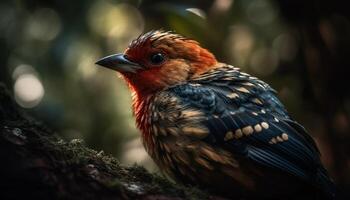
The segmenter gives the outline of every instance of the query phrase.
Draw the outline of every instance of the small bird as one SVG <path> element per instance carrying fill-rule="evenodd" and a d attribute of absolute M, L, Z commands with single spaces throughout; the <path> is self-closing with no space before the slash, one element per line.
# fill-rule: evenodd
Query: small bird
<path fill-rule="evenodd" d="M 111 55 L 101 59 L 95 64 L 115 70 L 121 73 L 133 93 L 133 110 L 137 125 L 142 133 L 142 140 L 146 150 L 163 173 L 175 180 L 187 185 L 195 185 L 214 193 L 232 198 L 245 199 L 299 199 L 303 196 L 308 199 L 334 199 L 334 185 L 320 159 L 320 153 L 314 141 L 302 126 L 292 119 L 276 96 L 276 92 L 266 83 L 228 64 L 218 62 L 214 55 L 195 41 L 172 32 L 156 30 L 144 34 L 132 41 L 124 53 Z"/>

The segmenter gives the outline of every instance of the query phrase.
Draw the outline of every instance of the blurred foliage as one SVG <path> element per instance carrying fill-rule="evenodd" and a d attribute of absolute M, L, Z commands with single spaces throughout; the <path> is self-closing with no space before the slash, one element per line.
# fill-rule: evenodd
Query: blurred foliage
<path fill-rule="evenodd" d="M 188 37 L 196 39 L 205 47 L 211 50 L 220 61 L 230 63 L 268 82 L 279 92 L 279 96 L 293 117 L 307 128 L 319 144 L 323 155 L 323 161 L 337 181 L 345 188 L 350 185 L 349 156 L 349 113 L 350 107 L 346 68 L 350 67 L 346 59 L 349 54 L 349 44 L 350 22 L 343 5 L 338 2 L 315 1 L 231 0 L 174 1 L 144 0 L 119 1 L 115 0 L 86 1 L 32 0 L 3 0 L 0 4 L 0 79 L 12 87 L 18 104 L 59 132 L 67 139 L 83 138 L 89 146 L 114 155 L 125 163 L 137 162 L 151 169 L 156 169 L 142 148 L 131 111 L 131 98 L 127 87 L 115 72 L 97 67 L 94 63 L 100 57 L 124 50 L 130 41 L 143 32 L 155 29 L 173 30 Z"/>

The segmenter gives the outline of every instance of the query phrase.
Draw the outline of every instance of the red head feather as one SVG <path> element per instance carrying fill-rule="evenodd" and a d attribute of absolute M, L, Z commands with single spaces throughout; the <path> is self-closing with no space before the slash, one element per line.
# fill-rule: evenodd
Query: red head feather
<path fill-rule="evenodd" d="M 132 41 L 125 53 L 126 57 L 133 62 L 137 63 L 142 66 L 142 70 L 140 70 L 136 73 L 123 73 L 126 79 L 137 94 L 144 95 L 184 82 L 192 77 L 196 76 L 205 72 L 216 66 L 216 57 L 207 50 L 201 47 L 198 42 L 192 40 L 171 32 L 156 31 L 152 31 L 138 37 L 136 40 Z M 150 58 L 154 55 L 159 53 L 164 56 L 164 61 L 160 63 L 155 64 L 151 62 Z"/>

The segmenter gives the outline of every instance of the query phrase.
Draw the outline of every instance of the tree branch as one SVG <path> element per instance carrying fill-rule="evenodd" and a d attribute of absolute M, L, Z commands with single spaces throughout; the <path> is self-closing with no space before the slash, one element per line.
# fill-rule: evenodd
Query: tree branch
<path fill-rule="evenodd" d="M 0 176 L 0 199 L 96 199 L 160 199 L 164 200 L 197 199 L 221 199 L 223 198 L 209 196 L 204 192 L 192 187 L 187 187 L 175 184 L 156 174 L 151 174 L 140 166 L 124 167 L 114 158 L 85 147 L 82 140 L 74 140 L 67 142 L 41 124 L 27 116 L 18 108 L 4 86 L 0 83 Z"/>

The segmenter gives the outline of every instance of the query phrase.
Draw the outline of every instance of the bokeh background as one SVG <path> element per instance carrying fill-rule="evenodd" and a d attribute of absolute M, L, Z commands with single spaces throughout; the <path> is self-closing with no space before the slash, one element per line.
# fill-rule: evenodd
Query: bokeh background
<path fill-rule="evenodd" d="M 316 140 L 322 153 L 322 160 L 337 184 L 342 198 L 350 198 L 347 192 L 350 188 L 350 103 L 349 99 L 350 35 L 350 21 L 347 6 L 339 0 L 330 1 L 276 0 L 202 0 L 198 1 L 188 0 L 171 1 L 143 0 L 122 1 L 114 0 L 76 0 L 72 1 L 52 0 L 1 0 L 0 5 L 0 78 L 12 91 L 18 104 L 30 113 L 68 140 L 81 138 L 92 148 L 114 155 L 124 164 L 138 163 L 153 171 L 157 169 L 145 152 L 141 144 L 139 131 L 135 128 L 134 119 L 131 112 L 131 98 L 127 87 L 117 73 L 97 67 L 94 63 L 97 59 L 110 54 L 123 51 L 132 39 L 144 32 L 155 29 L 173 30 L 198 41 L 213 52 L 220 61 L 232 64 L 266 81 L 279 92 L 279 97 L 295 119 L 305 126 Z"/>

